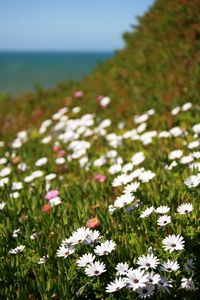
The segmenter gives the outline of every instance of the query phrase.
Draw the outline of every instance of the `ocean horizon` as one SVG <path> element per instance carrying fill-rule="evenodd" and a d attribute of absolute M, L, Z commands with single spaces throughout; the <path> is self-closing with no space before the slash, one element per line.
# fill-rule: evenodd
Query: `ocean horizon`
<path fill-rule="evenodd" d="M 99 64 L 104 62 L 113 56 L 114 52 L 110 51 L 13 51 L 7 50 L 9 51 L 0 51 L 0 93 L 8 93 L 14 95 L 19 95 L 33 90 L 38 86 L 49 88 L 54 86 L 60 82 L 71 80 L 79 81 L 91 73 L 94 68 Z"/>

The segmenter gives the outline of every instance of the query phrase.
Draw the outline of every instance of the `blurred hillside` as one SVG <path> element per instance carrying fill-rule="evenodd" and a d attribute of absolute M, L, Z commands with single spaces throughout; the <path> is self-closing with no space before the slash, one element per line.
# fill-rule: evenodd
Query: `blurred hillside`
<path fill-rule="evenodd" d="M 110 117 L 120 117 L 120 114 L 129 117 L 135 112 L 143 111 L 150 108 L 154 108 L 158 111 L 165 111 L 165 109 L 188 101 L 198 103 L 200 98 L 200 0 L 157 0 L 147 13 L 138 19 L 138 25 L 133 27 L 132 32 L 128 32 L 123 35 L 126 42 L 126 46 L 124 50 L 118 51 L 114 57 L 105 63 L 98 66 L 92 74 L 84 79 L 80 84 L 73 82 L 64 82 L 52 89 L 46 90 L 38 86 L 34 94 L 25 95 L 14 101 L 3 94 L 0 98 L 0 116 L 1 134 L 6 134 L 23 128 L 29 124 L 37 124 L 42 120 L 48 117 L 57 109 L 64 105 L 75 105 L 81 106 L 83 111 L 101 113 L 101 110 L 98 105 L 96 99 L 99 95 L 108 95 L 112 102 L 109 109 L 103 112 Z M 72 95 L 77 89 L 84 91 L 84 97 L 79 100 L 73 99 Z"/>

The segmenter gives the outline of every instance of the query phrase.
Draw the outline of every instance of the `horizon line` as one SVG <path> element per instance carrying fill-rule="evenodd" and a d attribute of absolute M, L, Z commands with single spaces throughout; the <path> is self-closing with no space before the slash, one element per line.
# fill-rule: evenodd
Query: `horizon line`
<path fill-rule="evenodd" d="M 89 53 L 92 52 L 108 52 L 113 53 L 117 51 L 121 50 L 123 49 L 113 49 L 115 50 L 109 49 L 0 49 L 0 52 L 32 52 L 46 52 L 44 53 L 51 52 L 49 53 L 55 52 L 53 53 L 58 52 L 62 53 L 71 52 L 77 53 L 82 52 L 82 53 L 85 52 Z"/>

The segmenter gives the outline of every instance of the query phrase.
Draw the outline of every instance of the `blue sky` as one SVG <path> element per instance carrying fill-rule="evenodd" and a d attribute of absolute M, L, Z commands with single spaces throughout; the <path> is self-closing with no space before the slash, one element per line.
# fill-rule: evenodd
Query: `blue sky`
<path fill-rule="evenodd" d="M 136 23 L 135 17 L 144 13 L 153 2 L 153 0 L 0 0 L 0 50 L 87 50 L 115 50 L 123 47 L 122 35 L 124 31 L 131 31 L 130 25 Z"/>

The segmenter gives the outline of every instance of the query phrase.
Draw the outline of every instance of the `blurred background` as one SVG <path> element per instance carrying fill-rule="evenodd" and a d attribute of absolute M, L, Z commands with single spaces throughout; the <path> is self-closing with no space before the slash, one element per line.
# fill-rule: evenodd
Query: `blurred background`
<path fill-rule="evenodd" d="M 71 1 L 63 0 L 32 0 L 28 1 L 24 0 L 13 1 L 10 0 L 6 1 L 0 1 L 0 93 L 20 94 L 32 90 L 38 86 L 49 87 L 56 85 L 59 81 L 74 80 L 80 80 L 92 71 L 96 65 L 103 62 L 113 56 L 114 52 L 124 47 L 122 35 L 125 31 L 131 30 L 131 26 L 137 24 L 137 16 L 143 15 L 153 3 L 153 0 L 122 0 L 124 1 L 106 0 L 97 1 L 91 0 L 75 0 Z"/>

